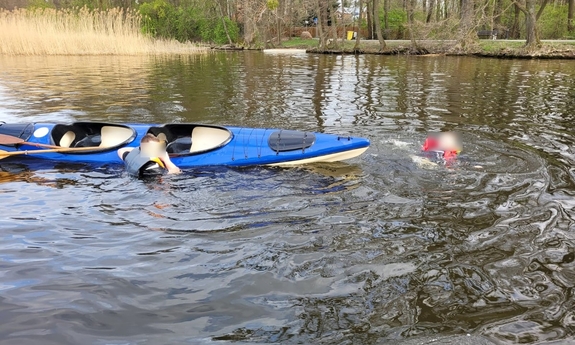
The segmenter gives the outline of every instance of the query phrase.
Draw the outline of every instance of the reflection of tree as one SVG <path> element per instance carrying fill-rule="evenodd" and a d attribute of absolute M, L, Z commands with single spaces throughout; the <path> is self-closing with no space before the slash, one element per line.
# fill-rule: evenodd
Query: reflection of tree
<path fill-rule="evenodd" d="M 332 59 L 328 59 L 322 56 L 318 56 L 317 62 L 315 65 L 315 73 L 313 91 L 312 102 L 313 100 L 314 113 L 317 121 L 318 127 L 324 129 L 323 109 L 324 103 L 326 99 L 325 95 L 331 87 L 329 84 L 329 77 L 331 73 L 332 69 L 331 63 Z"/>
<path fill-rule="evenodd" d="M 63 178 L 49 179 L 36 172 L 34 168 L 36 162 L 32 161 L 32 164 L 4 161 L 0 169 L 0 184 L 5 183 L 16 183 L 20 182 L 33 183 L 38 185 L 51 187 L 61 189 L 67 186 L 72 186 L 77 184 L 77 181 L 67 178 Z M 39 168 L 45 168 L 50 167 L 56 169 L 62 173 L 76 170 L 87 167 L 82 164 L 45 163 L 41 161 Z"/>

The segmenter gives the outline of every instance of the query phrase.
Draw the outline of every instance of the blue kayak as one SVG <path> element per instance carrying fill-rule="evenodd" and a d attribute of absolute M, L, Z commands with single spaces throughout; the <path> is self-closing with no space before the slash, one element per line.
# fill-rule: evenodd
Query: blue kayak
<path fill-rule="evenodd" d="M 0 150 L 9 152 L 24 151 L 28 153 L 27 157 L 65 162 L 79 162 L 109 164 L 121 164 L 122 161 L 117 154 L 117 150 L 124 147 L 138 147 L 141 138 L 147 133 L 152 133 L 167 142 L 167 150 L 175 164 L 181 168 L 219 165 L 232 166 L 273 165 L 294 165 L 317 162 L 330 162 L 346 160 L 361 155 L 370 145 L 369 140 L 364 138 L 288 130 L 234 127 L 197 124 L 169 124 L 161 125 L 139 124 L 121 124 L 97 122 L 76 122 L 67 124 L 40 123 L 20 124 L 12 124 L 0 123 L 0 134 L 21 139 L 21 143 L 0 145 Z"/>

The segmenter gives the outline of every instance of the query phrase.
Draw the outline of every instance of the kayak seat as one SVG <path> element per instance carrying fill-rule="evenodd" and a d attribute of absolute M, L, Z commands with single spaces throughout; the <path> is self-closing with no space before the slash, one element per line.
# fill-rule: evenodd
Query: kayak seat
<path fill-rule="evenodd" d="M 83 129 L 73 124 L 56 124 L 51 131 L 52 141 L 54 144 L 62 147 L 69 148 L 76 147 L 77 143 L 85 139 L 88 135 Z M 86 141 L 83 145 L 88 146 Z"/>
<path fill-rule="evenodd" d="M 191 140 L 192 138 L 192 144 L 189 151 L 190 153 L 194 153 L 206 151 L 222 146 L 226 143 L 231 139 L 231 134 L 228 130 L 219 128 L 211 127 L 207 127 L 197 126 L 193 128 L 192 133 Z"/>
<path fill-rule="evenodd" d="M 181 137 L 171 142 L 167 145 L 166 150 L 169 153 L 173 153 L 177 154 L 186 153 L 190 152 L 190 149 L 192 145 L 192 142 L 191 137 Z M 162 132 L 158 137 L 163 134 Z"/>
<path fill-rule="evenodd" d="M 97 134 L 93 135 L 89 135 L 80 140 L 77 141 L 74 145 L 74 147 L 98 147 L 101 143 L 101 135 Z"/>
<path fill-rule="evenodd" d="M 102 148 L 113 147 L 117 146 L 124 143 L 130 139 L 133 135 L 133 130 L 129 128 L 125 127 L 115 126 L 110 126 L 106 125 L 101 127 L 101 138 L 100 142 L 98 146 Z"/>
<path fill-rule="evenodd" d="M 103 123 L 91 122 L 78 122 L 70 124 L 56 124 L 51 131 L 51 142 L 56 145 L 67 148 L 78 147 L 110 148 L 119 146 L 127 143 L 133 140 L 136 135 L 135 130 L 126 126 Z"/>
<path fill-rule="evenodd" d="M 69 130 L 70 131 L 65 132 L 63 136 L 61 138 L 58 144 L 58 146 L 65 147 L 67 148 L 70 147 L 73 142 L 74 142 L 76 135 L 73 131 Z"/>
<path fill-rule="evenodd" d="M 169 143 L 177 139 L 168 129 L 161 127 L 152 127 L 146 132 L 154 135 L 167 143 Z"/>

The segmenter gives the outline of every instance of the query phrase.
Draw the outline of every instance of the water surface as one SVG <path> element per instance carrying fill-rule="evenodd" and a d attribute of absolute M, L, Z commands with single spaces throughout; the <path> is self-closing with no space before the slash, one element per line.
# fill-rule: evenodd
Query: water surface
<path fill-rule="evenodd" d="M 0 265 L 0 344 L 200 344 L 233 342 L 262 343 L 375 344 L 435 335 L 472 334 L 501 344 L 572 340 L 575 332 L 573 287 L 575 283 L 575 185 L 574 152 L 575 65 L 568 61 L 500 60 L 459 57 L 412 57 L 281 55 L 247 52 L 176 58 L 112 57 L 0 57 L 0 121 L 13 122 L 84 120 L 157 123 L 192 122 L 309 130 L 369 137 L 373 145 L 363 156 L 350 162 L 286 169 L 258 167 L 240 169 L 202 168 L 150 181 L 131 180 L 119 166 L 94 166 L 0 160 Z M 461 133 L 465 148 L 458 161 L 448 165 L 433 165 L 416 158 L 427 132 L 453 130 Z"/>

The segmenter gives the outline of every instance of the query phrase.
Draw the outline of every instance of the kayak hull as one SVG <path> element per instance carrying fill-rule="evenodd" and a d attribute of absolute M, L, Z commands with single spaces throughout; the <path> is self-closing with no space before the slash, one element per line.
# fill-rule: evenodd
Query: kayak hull
<path fill-rule="evenodd" d="M 289 131 L 277 129 L 268 129 L 190 124 L 153 125 L 149 124 L 116 124 L 79 122 L 70 124 L 36 123 L 24 125 L 19 136 L 27 144 L 15 145 L 0 145 L 0 150 L 11 152 L 18 151 L 28 151 L 27 157 L 64 162 L 81 162 L 103 164 L 123 164 L 116 150 L 126 147 L 137 147 L 142 137 L 149 132 L 164 138 L 167 142 L 172 161 L 181 168 L 221 165 L 226 166 L 244 166 L 263 165 L 288 166 L 319 162 L 332 162 L 350 159 L 361 155 L 369 146 L 369 139 L 310 132 Z M 34 145 L 37 144 L 64 147 L 66 152 L 33 153 L 43 149 Z M 2 124 L 0 128 L 0 134 L 5 133 L 16 137 L 20 128 Z M 95 148 L 74 152 L 76 148 L 85 146 Z M 172 152 L 169 147 L 174 147 Z"/>

